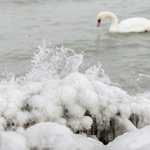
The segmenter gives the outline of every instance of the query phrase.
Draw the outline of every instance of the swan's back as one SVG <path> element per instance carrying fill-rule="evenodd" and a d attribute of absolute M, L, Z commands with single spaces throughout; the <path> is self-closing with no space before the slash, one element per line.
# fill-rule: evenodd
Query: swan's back
<path fill-rule="evenodd" d="M 118 28 L 118 32 L 123 32 L 121 33 L 126 32 L 143 32 L 150 31 L 150 20 L 144 18 L 140 18 L 136 17 L 138 18 L 131 18 L 124 20 L 123 21 L 119 23 Z"/>

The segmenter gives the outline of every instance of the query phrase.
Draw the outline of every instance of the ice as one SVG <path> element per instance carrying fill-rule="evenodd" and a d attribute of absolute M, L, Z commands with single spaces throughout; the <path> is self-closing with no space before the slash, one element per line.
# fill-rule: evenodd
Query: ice
<path fill-rule="evenodd" d="M 20 150 L 18 149 L 25 150 L 29 150 L 30 146 L 29 148 L 29 143 L 27 137 L 25 135 L 12 131 L 8 131 L 10 132 L 0 132 L 0 149 L 3 150 Z"/>
<path fill-rule="evenodd" d="M 5 118 L 1 117 L 0 118 L 0 131 L 5 131 L 7 126 L 7 122 L 6 122 Z"/>
<path fill-rule="evenodd" d="M 82 117 L 80 121 L 82 126 L 87 130 L 89 130 L 90 129 L 93 122 L 92 118 L 88 116 L 83 116 L 85 117 Z"/>
<path fill-rule="evenodd" d="M 121 136 L 117 137 L 114 141 L 105 146 L 100 142 L 94 139 L 84 136 L 76 134 L 75 134 L 67 127 L 56 123 L 48 122 L 42 122 L 30 127 L 25 131 L 19 128 L 17 132 L 12 131 L 6 132 L 0 132 L 0 145 L 1 150 L 17 150 L 21 148 L 23 150 L 29 150 L 33 149 L 42 150 L 46 149 L 61 150 L 79 150 L 77 149 L 84 150 L 127 150 L 125 149 L 132 150 L 149 150 L 150 142 L 150 126 L 147 126 L 141 129 L 136 130 L 126 133 Z M 21 133 L 16 133 L 19 131 Z"/>
<path fill-rule="evenodd" d="M 66 150 L 75 150 L 79 149 L 83 150 L 85 149 L 90 150 L 94 149 L 92 150 L 100 149 L 103 145 L 103 144 L 95 140 L 90 139 L 92 138 L 87 138 L 80 135 L 77 135 L 73 134 L 71 130 L 65 126 L 54 123 L 49 122 L 45 123 L 44 122 L 35 125 L 29 128 L 24 132 L 22 134 L 15 132 L 1 132 L 1 149 L 17 149 L 21 148 L 22 150 L 37 149 L 41 150 L 41 149 Z M 87 144 L 85 145 L 84 143 L 86 142 Z"/>
<path fill-rule="evenodd" d="M 108 144 L 105 148 L 107 148 L 104 150 L 149 150 L 150 144 L 150 126 L 147 126 L 141 129 L 137 130 L 127 133 L 123 134 L 123 135 L 118 137 L 112 142 Z"/>
<path fill-rule="evenodd" d="M 23 86 L 21 86 L 21 90 L 25 92 L 26 94 L 31 95 L 39 94 L 40 93 L 43 86 L 43 84 L 39 82 L 33 82 L 31 83 L 26 84 Z"/>

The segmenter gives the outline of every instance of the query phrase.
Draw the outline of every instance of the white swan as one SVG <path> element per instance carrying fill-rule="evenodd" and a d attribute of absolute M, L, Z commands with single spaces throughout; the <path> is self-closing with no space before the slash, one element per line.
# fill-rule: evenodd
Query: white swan
<path fill-rule="evenodd" d="M 137 18 L 131 18 L 124 20 L 118 24 L 118 19 L 115 14 L 111 13 L 113 12 L 106 11 L 104 12 L 100 12 L 98 15 L 98 23 L 97 27 L 99 27 L 102 20 L 107 17 L 111 19 L 111 24 L 109 30 L 111 32 L 127 33 L 128 32 L 145 32 L 150 31 L 150 20 L 143 18 L 135 17 Z"/>

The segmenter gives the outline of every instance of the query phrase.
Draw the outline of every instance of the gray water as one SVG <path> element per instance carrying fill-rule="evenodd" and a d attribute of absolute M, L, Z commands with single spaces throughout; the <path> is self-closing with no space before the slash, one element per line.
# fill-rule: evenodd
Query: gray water
<path fill-rule="evenodd" d="M 84 63 L 88 66 L 96 65 L 99 61 L 111 81 L 120 85 L 123 89 L 132 94 L 148 91 L 150 90 L 150 80 L 149 76 L 150 72 L 150 33 L 129 33 L 125 34 L 111 33 L 109 31 L 110 20 L 108 19 L 103 20 L 100 27 L 97 29 L 97 14 L 102 11 L 111 11 L 116 14 L 120 22 L 121 21 L 130 17 L 141 17 L 150 18 L 150 0 L 114 0 L 116 1 L 109 0 L 105 1 L 95 0 L 45 0 L 1 0 L 0 3 L 0 73 L 7 71 L 15 73 L 16 76 L 25 75 L 30 70 L 33 53 L 37 51 L 37 47 L 41 44 L 44 37 L 55 46 L 60 47 L 63 45 L 68 48 L 75 50 L 76 53 L 84 52 Z M 1 79 L 5 78 L 4 74 L 0 74 Z M 139 74 L 145 74 L 141 76 L 141 78 Z"/>

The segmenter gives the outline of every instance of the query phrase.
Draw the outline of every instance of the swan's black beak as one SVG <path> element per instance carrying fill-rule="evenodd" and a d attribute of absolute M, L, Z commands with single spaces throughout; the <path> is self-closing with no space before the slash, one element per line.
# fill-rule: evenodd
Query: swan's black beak
<path fill-rule="evenodd" d="M 101 22 L 101 19 L 99 19 L 98 22 L 97 27 L 99 27 Z"/>

